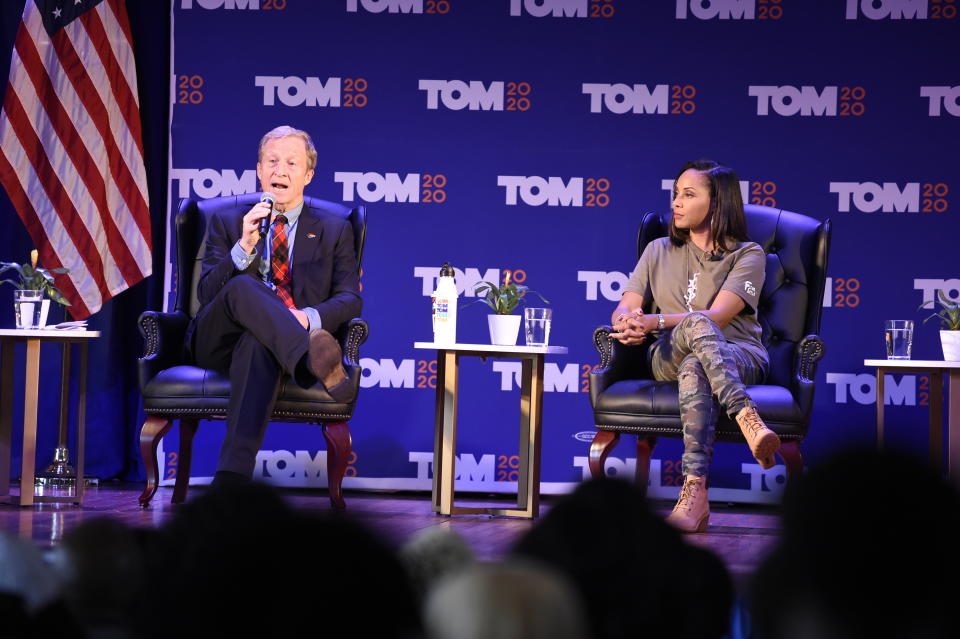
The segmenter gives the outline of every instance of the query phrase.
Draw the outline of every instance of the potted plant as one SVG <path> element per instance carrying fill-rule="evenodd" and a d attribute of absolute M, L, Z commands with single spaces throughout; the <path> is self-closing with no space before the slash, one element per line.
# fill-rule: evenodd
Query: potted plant
<path fill-rule="evenodd" d="M 515 345 L 518 339 L 521 316 L 512 314 L 528 293 L 534 293 L 545 303 L 550 303 L 543 296 L 524 285 L 519 285 L 513 282 L 500 286 L 488 281 L 482 281 L 476 288 L 474 292 L 478 297 L 477 301 L 485 302 L 494 312 L 488 316 L 488 322 L 491 338 L 491 343 L 497 345 Z"/>
<path fill-rule="evenodd" d="M 954 302 L 947 298 L 943 290 L 938 290 L 937 300 L 929 300 L 920 306 L 921 310 L 929 305 L 939 303 L 940 308 L 924 319 L 924 323 L 933 318 L 939 318 L 941 326 L 940 335 L 944 361 L 960 361 L 960 302 Z"/>
<path fill-rule="evenodd" d="M 15 270 L 19 276 L 19 280 L 5 279 L 0 283 L 9 283 L 15 287 L 15 304 L 19 312 L 21 303 L 40 304 L 39 320 L 34 323 L 33 318 L 18 320 L 18 327 L 43 327 L 46 323 L 50 300 L 55 301 L 65 306 L 72 305 L 55 286 L 53 273 L 68 273 L 70 269 L 64 268 L 46 269 L 37 266 L 38 250 L 32 250 L 30 256 L 30 263 L 0 262 L 0 275 L 9 270 Z M 44 294 L 48 295 L 49 299 L 44 299 Z"/>

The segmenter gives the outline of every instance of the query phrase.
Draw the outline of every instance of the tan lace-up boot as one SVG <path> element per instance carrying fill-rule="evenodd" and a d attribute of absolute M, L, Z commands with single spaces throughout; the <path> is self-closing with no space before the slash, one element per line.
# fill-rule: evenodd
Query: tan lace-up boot
<path fill-rule="evenodd" d="M 709 507 L 706 481 L 706 477 L 686 476 L 678 501 L 672 512 L 666 519 L 669 524 L 683 532 L 704 532 L 707 528 L 709 517 Z"/>
<path fill-rule="evenodd" d="M 755 407 L 745 406 L 736 416 L 736 420 L 744 436 L 753 455 L 764 469 L 772 468 L 775 463 L 774 455 L 780 447 L 780 439 L 773 431 L 768 428 L 760 417 Z"/>

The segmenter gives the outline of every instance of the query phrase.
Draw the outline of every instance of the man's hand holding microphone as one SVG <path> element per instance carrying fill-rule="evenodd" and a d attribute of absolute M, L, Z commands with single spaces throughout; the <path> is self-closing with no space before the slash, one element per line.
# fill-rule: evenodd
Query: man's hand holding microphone
<path fill-rule="evenodd" d="M 273 207 L 276 197 L 273 193 L 265 192 L 258 203 L 246 213 L 243 219 L 243 228 L 240 243 L 241 248 L 248 254 L 252 254 L 257 244 L 266 234 L 270 225 Z"/>

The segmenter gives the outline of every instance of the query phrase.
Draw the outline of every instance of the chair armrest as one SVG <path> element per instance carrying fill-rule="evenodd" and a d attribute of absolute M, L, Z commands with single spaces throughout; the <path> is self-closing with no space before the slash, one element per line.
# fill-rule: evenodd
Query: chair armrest
<path fill-rule="evenodd" d="M 653 340 L 649 339 L 639 346 L 626 346 L 611 337 L 612 327 L 608 325 L 596 327 L 593 336 L 594 345 L 600 356 L 599 367 L 594 369 L 589 375 L 591 404 L 595 404 L 598 395 L 615 382 L 626 379 L 651 379 L 652 375 L 647 358 L 647 352 L 650 344 Z"/>
<path fill-rule="evenodd" d="M 145 388 L 146 383 L 162 370 L 185 363 L 184 339 L 189 320 L 188 316 L 181 311 L 170 313 L 147 311 L 139 317 L 138 326 L 141 334 L 144 338 L 144 354 L 138 361 L 138 372 L 141 391 Z"/>
<path fill-rule="evenodd" d="M 341 346 L 346 364 L 354 366 L 359 366 L 360 352 L 360 346 L 367 340 L 369 333 L 369 328 L 367 323 L 361 318 L 354 318 L 349 322 L 341 340 Z"/>
<path fill-rule="evenodd" d="M 598 327 L 594 330 L 593 337 L 594 346 L 600 355 L 600 361 L 599 365 L 600 369 L 604 369 L 610 366 L 613 356 L 613 348 L 614 340 L 609 336 L 612 331 L 612 327 L 608 325 L 603 325 Z"/>
<path fill-rule="evenodd" d="M 813 383 L 815 376 L 818 362 L 824 357 L 825 351 L 825 345 L 818 335 L 807 335 L 797 344 L 797 366 L 795 372 L 796 379 L 804 383 Z"/>
<path fill-rule="evenodd" d="M 807 335 L 797 344 L 796 365 L 793 377 L 793 394 L 804 412 L 808 421 L 813 402 L 813 396 L 815 385 L 814 381 L 818 363 L 825 355 L 825 345 L 818 335 Z"/>

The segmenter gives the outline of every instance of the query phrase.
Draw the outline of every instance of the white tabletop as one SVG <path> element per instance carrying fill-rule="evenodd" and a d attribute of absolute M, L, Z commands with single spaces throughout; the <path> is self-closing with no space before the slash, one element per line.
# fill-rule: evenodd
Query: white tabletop
<path fill-rule="evenodd" d="M 95 338 L 100 336 L 100 332 L 96 331 L 67 329 L 59 329 L 45 328 L 43 329 L 0 329 L 0 337 L 14 337 L 22 339 L 47 338 L 54 338 L 58 339 L 69 338 Z"/>
<path fill-rule="evenodd" d="M 547 346 L 543 347 L 525 346 L 516 346 L 481 344 L 467 344 L 463 343 L 447 344 L 440 344 L 433 342 L 414 342 L 414 348 L 419 349 L 423 349 L 457 351 L 466 351 L 500 353 L 535 354 L 541 354 L 556 355 L 568 353 L 568 348 L 561 346 Z"/>
<path fill-rule="evenodd" d="M 941 369 L 960 369 L 960 361 L 921 360 L 901 359 L 864 359 L 864 366 L 871 366 L 889 368 L 918 368 Z"/>

